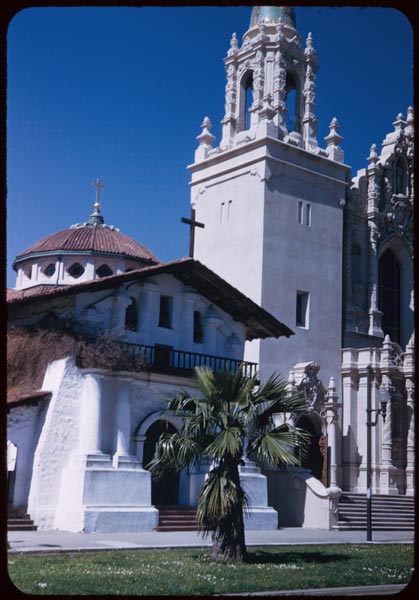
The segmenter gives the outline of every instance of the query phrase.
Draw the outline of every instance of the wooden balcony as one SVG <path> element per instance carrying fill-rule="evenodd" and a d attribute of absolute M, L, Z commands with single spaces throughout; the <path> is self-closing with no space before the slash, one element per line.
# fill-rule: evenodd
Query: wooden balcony
<path fill-rule="evenodd" d="M 174 349 L 170 347 L 156 345 L 156 346 L 139 345 L 125 342 L 118 342 L 118 346 L 128 363 L 132 363 L 134 370 L 146 370 L 185 375 L 192 375 L 195 367 L 207 366 L 214 371 L 227 371 L 234 372 L 242 366 L 243 373 L 250 376 L 256 373 L 257 369 L 257 363 L 253 363 L 230 358 L 191 352 Z"/>

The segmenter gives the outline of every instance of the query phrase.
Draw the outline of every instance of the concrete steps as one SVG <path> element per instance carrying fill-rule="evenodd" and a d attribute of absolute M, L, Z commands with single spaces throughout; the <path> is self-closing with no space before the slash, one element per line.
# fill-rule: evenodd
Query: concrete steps
<path fill-rule="evenodd" d="M 37 527 L 33 521 L 23 508 L 19 507 L 9 506 L 8 508 L 7 529 L 10 531 L 36 531 Z"/>
<path fill-rule="evenodd" d="M 197 531 L 196 516 L 196 507 L 170 506 L 158 506 L 156 507 L 159 511 L 159 521 L 158 526 L 154 529 L 157 531 Z"/>
<path fill-rule="evenodd" d="M 410 496 L 397 496 L 373 495 L 372 500 L 372 528 L 379 531 L 393 530 L 396 531 L 409 531 L 414 530 L 415 516 L 415 505 L 414 498 Z M 361 494 L 344 492 L 340 498 L 338 510 L 338 522 L 334 529 L 341 530 L 365 530 L 367 518 L 366 512 L 367 502 L 365 494 Z"/>

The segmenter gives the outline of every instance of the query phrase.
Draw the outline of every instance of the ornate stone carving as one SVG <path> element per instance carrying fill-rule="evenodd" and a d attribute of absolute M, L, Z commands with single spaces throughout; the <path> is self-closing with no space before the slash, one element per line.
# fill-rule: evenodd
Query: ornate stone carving
<path fill-rule="evenodd" d="M 385 230 L 387 234 L 396 232 L 404 236 L 412 247 L 413 245 L 413 207 L 409 198 L 402 194 L 393 194 L 391 198 L 391 210 L 386 215 L 385 226 Z"/>
<path fill-rule="evenodd" d="M 324 404 L 327 391 L 322 382 L 318 379 L 317 374 L 321 367 L 315 362 L 311 362 L 306 366 L 304 371 L 305 375 L 297 387 L 297 390 L 302 392 L 306 401 L 307 408 L 315 410 L 319 412 L 322 405 Z"/>

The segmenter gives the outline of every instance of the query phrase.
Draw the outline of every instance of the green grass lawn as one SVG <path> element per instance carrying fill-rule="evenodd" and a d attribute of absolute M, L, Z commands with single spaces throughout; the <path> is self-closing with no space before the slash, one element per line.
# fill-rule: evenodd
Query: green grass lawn
<path fill-rule="evenodd" d="M 167 595 L 220 594 L 224 593 L 313 588 L 341 586 L 408 583 L 413 573 L 414 545 L 381 545 L 343 545 L 248 547 L 249 557 L 247 564 L 223 564 L 211 562 L 209 548 L 90 552 L 33 555 L 9 554 L 9 574 L 12 581 L 21 591 L 31 594 L 116 595 Z"/>

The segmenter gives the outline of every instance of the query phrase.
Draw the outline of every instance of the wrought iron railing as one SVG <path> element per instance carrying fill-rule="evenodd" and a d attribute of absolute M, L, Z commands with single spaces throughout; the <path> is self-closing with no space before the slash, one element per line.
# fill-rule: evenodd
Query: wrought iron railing
<path fill-rule="evenodd" d="M 134 365 L 141 365 L 141 368 L 155 371 L 170 372 L 175 371 L 187 374 L 192 374 L 193 370 L 197 367 L 207 366 L 214 371 L 226 371 L 235 372 L 241 367 L 244 374 L 251 376 L 257 372 L 257 363 L 248 362 L 230 358 L 179 350 L 170 347 L 157 345 L 155 346 L 141 345 L 125 342 L 118 342 L 118 346 L 125 356 Z"/>

